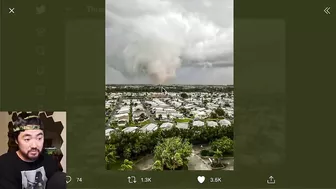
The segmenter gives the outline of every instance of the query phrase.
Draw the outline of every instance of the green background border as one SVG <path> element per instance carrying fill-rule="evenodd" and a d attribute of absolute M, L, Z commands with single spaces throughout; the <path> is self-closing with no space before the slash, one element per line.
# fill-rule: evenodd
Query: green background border
<path fill-rule="evenodd" d="M 276 179 L 276 187 L 333 187 L 335 161 L 333 116 L 335 104 L 334 79 L 330 79 L 334 74 L 335 66 L 329 58 L 335 56 L 334 50 L 335 38 L 331 38 L 336 32 L 332 26 L 334 15 L 325 15 L 323 9 L 327 6 L 336 6 L 335 1 L 308 2 L 304 1 L 251 1 L 235 0 L 235 60 L 234 64 L 235 90 L 235 172 L 210 172 L 201 174 L 208 177 L 212 175 L 222 177 L 222 184 L 203 184 L 202 188 L 245 187 L 268 187 L 265 181 L 272 174 Z M 80 14 L 65 13 L 66 21 L 57 21 L 59 17 L 52 21 L 52 13 L 64 12 L 64 8 L 53 4 L 44 23 L 50 32 L 45 42 L 51 47 L 55 47 L 54 51 L 42 60 L 38 59 L 33 51 L 36 41 L 41 40 L 35 38 L 35 24 L 26 27 L 26 32 L 16 38 L 7 36 L 20 35 L 9 29 L 22 30 L 21 25 L 27 25 L 25 19 L 34 20 L 35 16 L 29 11 L 28 6 L 33 10 L 35 5 L 27 2 L 16 5 L 26 10 L 15 23 L 3 11 L 1 18 L 1 105 L 1 111 L 20 110 L 34 110 L 38 109 L 59 111 L 66 110 L 68 123 L 67 140 L 67 169 L 70 176 L 84 178 L 82 183 L 71 182 L 68 188 L 118 188 L 122 187 L 153 188 L 195 188 L 202 187 L 195 181 L 200 172 L 165 172 L 161 173 L 141 172 L 107 172 L 104 168 L 104 105 L 105 73 L 105 32 L 104 13 L 88 14 L 85 10 L 85 1 L 64 4 Z M 138 175 L 152 177 L 153 183 L 129 185 L 126 178 L 130 175 Z M 36 76 L 36 68 L 45 63 L 45 68 L 55 72 L 41 76 Z M 37 95 L 34 87 L 44 85 L 47 92 L 42 95 Z M 103 1 L 89 3 L 97 7 L 105 7 Z M 7 10 L 8 1 L 2 0 L 2 10 Z M 319 152 L 318 166 L 311 165 L 316 161 L 317 152 Z M 9 47 L 13 43 L 22 45 L 19 48 Z M 82 25 L 74 20 L 84 20 Z M 38 26 L 44 21 L 38 19 Z"/>

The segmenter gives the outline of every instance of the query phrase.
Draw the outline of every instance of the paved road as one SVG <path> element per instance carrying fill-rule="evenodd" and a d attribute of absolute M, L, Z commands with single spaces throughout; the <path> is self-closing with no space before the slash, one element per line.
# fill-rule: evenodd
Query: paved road
<path fill-rule="evenodd" d="M 115 116 L 115 113 L 121 103 L 121 100 L 118 100 L 118 101 L 114 109 L 115 110 L 112 110 L 109 116 L 109 119 L 106 125 L 106 127 L 108 127 L 112 124 L 113 118 L 112 120 L 113 116 L 114 114 Z M 122 100 L 122 97 L 121 98 Z"/>
<path fill-rule="evenodd" d="M 190 157 L 189 158 L 188 166 L 188 170 L 212 170 L 211 166 L 207 164 L 206 163 L 202 158 L 195 154 L 194 149 Z"/>
<path fill-rule="evenodd" d="M 155 122 L 155 120 L 152 116 L 151 112 L 146 108 L 145 107 L 145 101 L 143 100 L 141 100 L 141 102 L 144 108 L 146 113 L 149 118 L 150 122 L 153 123 Z"/>

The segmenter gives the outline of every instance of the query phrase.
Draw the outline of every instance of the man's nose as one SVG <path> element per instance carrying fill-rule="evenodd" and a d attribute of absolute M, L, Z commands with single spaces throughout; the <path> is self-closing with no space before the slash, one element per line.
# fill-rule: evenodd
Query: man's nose
<path fill-rule="evenodd" d="M 37 147 L 37 143 L 36 140 L 33 140 L 31 144 L 31 145 L 32 148 L 36 148 Z"/>

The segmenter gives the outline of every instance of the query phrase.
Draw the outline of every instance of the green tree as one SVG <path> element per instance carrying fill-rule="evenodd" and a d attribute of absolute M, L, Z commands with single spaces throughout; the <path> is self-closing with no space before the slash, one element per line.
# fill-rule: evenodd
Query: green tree
<path fill-rule="evenodd" d="M 190 156 L 192 152 L 192 148 L 191 144 L 187 141 L 183 141 L 181 138 L 177 137 L 172 137 L 174 138 L 168 138 L 156 146 L 154 152 L 154 156 L 155 160 L 158 160 L 162 162 L 164 168 L 166 168 L 170 170 L 174 170 L 182 167 L 187 165 L 188 161 L 188 157 Z"/>
<path fill-rule="evenodd" d="M 131 161 L 127 159 L 126 158 L 120 168 L 121 172 L 122 171 L 132 170 L 134 165 L 135 164 Z"/>
<path fill-rule="evenodd" d="M 154 164 L 153 165 L 152 170 L 158 171 L 162 171 L 163 170 L 163 166 L 161 161 L 160 160 L 156 160 Z"/>
<path fill-rule="evenodd" d="M 188 96 L 186 93 L 181 93 L 181 95 L 180 96 L 185 99 L 189 97 Z"/>
<path fill-rule="evenodd" d="M 130 147 L 128 146 L 127 146 L 124 148 L 123 157 L 127 159 L 131 157 L 132 155 L 132 151 Z"/>
<path fill-rule="evenodd" d="M 214 160 L 215 160 L 217 165 L 220 163 L 221 162 L 219 162 L 222 157 L 223 154 L 222 153 L 218 148 L 215 152 L 214 150 L 214 156 L 213 154 Z"/>
<path fill-rule="evenodd" d="M 215 151 L 219 150 L 223 155 L 226 154 L 231 154 L 233 153 L 234 141 L 229 138 L 225 136 L 221 138 L 216 140 L 213 143 L 212 141 L 211 148 L 214 152 Z"/>
<path fill-rule="evenodd" d="M 110 144 L 106 144 L 105 147 L 105 156 L 106 168 L 107 170 L 111 169 L 112 164 L 116 163 L 117 158 L 118 158 L 115 145 Z"/>
<path fill-rule="evenodd" d="M 143 121 L 146 117 L 147 116 L 143 113 L 142 114 L 141 112 L 140 117 Z"/>
<path fill-rule="evenodd" d="M 133 112 L 132 114 L 133 110 L 132 112 L 132 106 L 130 106 L 129 119 L 129 124 L 132 124 L 133 118 Z"/>
<path fill-rule="evenodd" d="M 209 101 L 207 100 L 203 100 L 203 105 L 206 106 L 207 105 Z"/>
<path fill-rule="evenodd" d="M 219 116 L 224 116 L 225 114 L 224 110 L 222 108 L 218 107 L 217 109 L 216 107 L 215 113 Z"/>
<path fill-rule="evenodd" d="M 210 114 L 210 118 L 214 119 L 218 118 L 218 116 L 215 112 L 211 112 Z"/>

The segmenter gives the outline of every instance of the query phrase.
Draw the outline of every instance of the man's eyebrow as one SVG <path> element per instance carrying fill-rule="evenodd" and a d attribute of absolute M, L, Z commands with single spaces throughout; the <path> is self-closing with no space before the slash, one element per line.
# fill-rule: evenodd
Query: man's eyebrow
<path fill-rule="evenodd" d="M 41 133 L 37 134 L 37 136 L 43 136 L 43 135 L 42 131 Z"/>
<path fill-rule="evenodd" d="M 23 137 L 32 137 L 32 135 L 30 134 L 24 134 Z M 43 136 L 43 133 L 42 132 L 36 135 L 38 137 L 39 136 Z"/>

